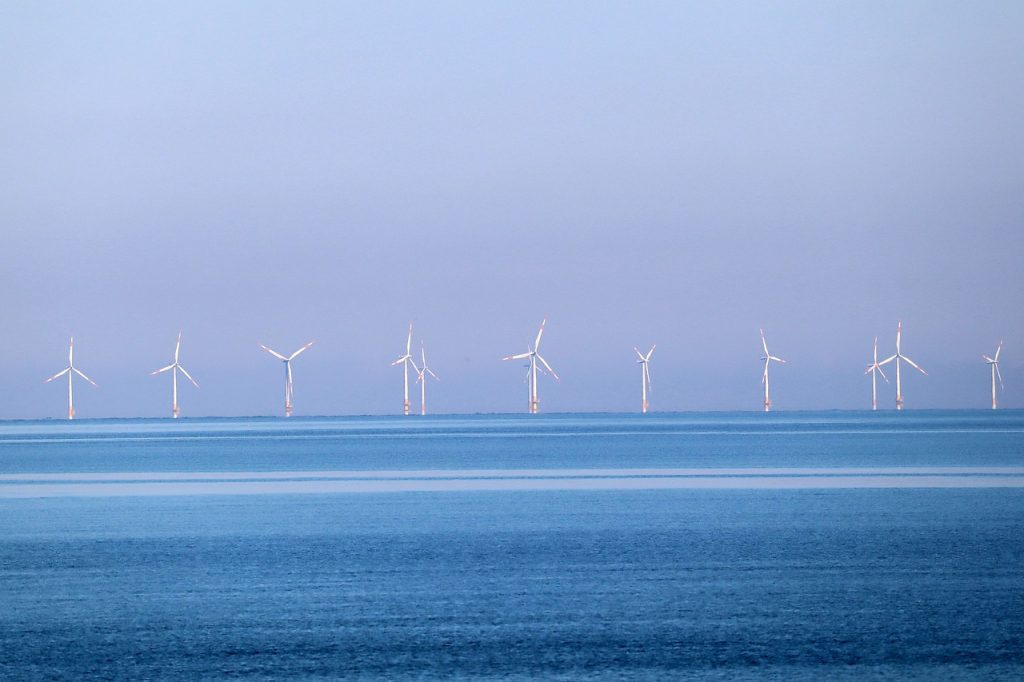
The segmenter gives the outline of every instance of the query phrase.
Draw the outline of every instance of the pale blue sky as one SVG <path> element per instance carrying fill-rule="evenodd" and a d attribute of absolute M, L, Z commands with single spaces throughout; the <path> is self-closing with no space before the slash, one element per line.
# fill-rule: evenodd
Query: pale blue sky
<path fill-rule="evenodd" d="M 401 408 L 401 371 L 388 365 L 400 353 L 410 318 L 443 382 L 430 386 L 430 406 L 446 412 L 526 410 L 522 370 L 497 358 L 524 349 L 544 314 L 551 318 L 542 351 L 564 380 L 540 386 L 543 411 L 630 410 L 639 402 L 639 373 L 631 347 L 659 344 L 652 363 L 654 409 L 757 409 L 760 404 L 759 325 L 788 366 L 772 368 L 777 409 L 866 407 L 871 383 L 861 375 L 877 333 L 883 354 L 891 353 L 897 318 L 905 322 L 905 351 L 932 373 L 906 380 L 907 407 L 987 406 L 987 371 L 979 356 L 1005 338 L 1005 406 L 1024 406 L 1024 328 L 1021 322 L 1024 179 L 1024 4 L 1015 2 L 599 3 L 33 3 L 0 7 L 0 225 L 0 281 L 7 305 L 0 343 L 0 418 L 62 416 L 64 393 L 41 380 L 63 367 L 69 334 L 77 338 L 77 364 L 101 385 L 76 391 L 80 417 L 161 415 L 168 411 L 169 381 L 146 374 L 169 360 L 177 330 L 185 330 L 182 362 L 204 386 L 181 389 L 184 415 L 276 414 L 281 410 L 280 368 L 256 342 L 287 352 L 316 337 L 320 343 L 296 362 L 296 414 L 385 413 Z"/>

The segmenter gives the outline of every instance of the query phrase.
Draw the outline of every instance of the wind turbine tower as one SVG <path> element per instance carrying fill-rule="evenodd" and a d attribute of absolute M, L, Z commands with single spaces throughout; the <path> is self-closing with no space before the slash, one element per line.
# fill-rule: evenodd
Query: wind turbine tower
<path fill-rule="evenodd" d="M 421 360 L 422 364 L 418 368 L 413 365 L 417 372 L 417 382 L 420 383 L 421 391 L 421 415 L 426 415 L 425 402 L 425 395 L 426 375 L 429 375 L 439 382 L 439 377 L 427 366 L 427 362 L 425 356 L 425 349 L 421 346 Z"/>
<path fill-rule="evenodd" d="M 774 361 L 785 364 L 786 361 L 769 353 L 763 330 L 761 328 L 760 333 L 764 352 L 764 356 L 760 358 L 765 363 L 762 380 L 764 387 L 764 411 L 769 412 L 771 408 L 771 401 L 769 395 L 769 366 L 771 361 Z"/>
<path fill-rule="evenodd" d="M 73 358 L 74 342 L 72 337 L 70 341 L 69 350 L 69 366 L 43 382 L 48 383 L 66 374 L 68 375 L 68 419 L 73 420 L 75 412 L 73 405 L 73 375 L 77 374 L 94 386 L 98 385 L 73 365 Z"/>
<path fill-rule="evenodd" d="M 312 346 L 315 342 L 315 340 L 308 343 L 287 357 L 262 344 L 259 344 L 263 349 L 284 363 L 285 373 L 285 384 L 284 388 L 285 402 L 285 417 L 289 417 L 292 415 L 293 395 L 293 378 L 290 364 L 292 360 Z"/>
<path fill-rule="evenodd" d="M 543 369 L 538 369 L 538 361 L 557 381 L 561 381 L 557 374 L 539 353 L 539 346 L 546 322 L 546 317 L 541 324 L 534 343 L 531 347 L 528 343 L 528 352 L 507 356 L 501 360 L 529 359 L 527 378 L 529 394 L 529 413 L 536 414 L 539 409 L 539 400 L 537 386 L 537 376 L 538 370 L 543 373 Z"/>
<path fill-rule="evenodd" d="M 877 364 L 881 366 L 886 364 L 895 360 L 896 364 L 896 410 L 903 410 L 903 395 L 901 389 L 901 370 L 900 361 L 903 360 L 926 376 L 927 372 L 920 367 L 908 357 L 902 354 L 901 349 L 901 320 L 898 324 L 896 340 L 896 354 Z"/>
<path fill-rule="evenodd" d="M 872 410 L 877 410 L 876 374 L 880 374 L 888 384 L 888 380 L 878 361 L 878 354 L 877 337 L 875 337 L 874 344 L 874 348 L 873 363 L 867 367 L 865 374 L 871 373 L 872 377 Z"/>
<path fill-rule="evenodd" d="M 199 385 L 184 368 L 180 365 L 179 360 L 182 333 L 179 330 L 174 356 L 174 361 L 167 366 L 151 372 L 151 375 L 156 375 L 168 371 L 172 371 L 172 417 L 176 419 L 180 416 L 180 411 L 177 399 L 178 395 L 177 372 L 181 371 L 188 380 L 198 389 Z"/>
<path fill-rule="evenodd" d="M 999 361 L 999 357 L 1003 344 L 1001 340 L 993 358 L 986 355 L 982 356 L 985 361 L 991 368 L 991 405 L 993 410 L 997 409 L 996 379 L 998 378 L 1001 389 L 1004 389 L 1002 378 L 998 368 Z"/>
<path fill-rule="evenodd" d="M 409 365 L 411 365 L 418 375 L 419 371 L 412 359 L 411 352 L 411 339 L 413 326 L 411 322 L 409 327 L 405 354 L 394 361 L 391 365 L 394 366 L 399 364 L 403 364 L 404 386 L 404 415 L 408 416 L 410 412 L 408 372 Z"/>
<path fill-rule="evenodd" d="M 650 389 L 651 383 L 649 368 L 649 361 L 656 347 L 656 343 L 645 356 L 635 346 L 634 349 L 638 357 L 637 363 L 641 364 L 642 374 L 642 413 L 646 413 L 648 409 L 648 393 Z"/>

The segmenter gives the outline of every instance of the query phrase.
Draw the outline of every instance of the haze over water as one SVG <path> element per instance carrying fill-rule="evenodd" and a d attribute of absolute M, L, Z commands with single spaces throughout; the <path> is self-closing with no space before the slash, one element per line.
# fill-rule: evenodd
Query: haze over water
<path fill-rule="evenodd" d="M 948 412 L 482 416 L 478 417 L 164 420 L 0 423 L 0 645 L 0 675 L 6 679 L 105 677 L 191 679 L 202 676 L 299 677 L 646 679 L 1020 679 L 1024 663 L 1024 413 Z"/>

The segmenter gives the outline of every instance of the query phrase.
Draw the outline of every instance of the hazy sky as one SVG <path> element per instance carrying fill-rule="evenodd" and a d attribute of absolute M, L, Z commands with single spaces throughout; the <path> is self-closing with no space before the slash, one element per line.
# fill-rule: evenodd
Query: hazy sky
<path fill-rule="evenodd" d="M 757 409 L 761 406 L 759 326 L 787 365 L 772 368 L 773 399 L 777 410 L 868 407 L 870 380 L 862 374 L 877 334 L 882 354 L 892 353 L 897 319 L 904 320 L 904 351 L 931 373 L 906 377 L 907 407 L 987 407 L 988 371 L 980 357 L 1004 338 L 1005 407 L 1024 407 L 1024 324 L 1021 319 L 1024 243 L 1024 2 L 674 2 L 411 3 L 351 2 L 4 3 L 0 9 L 0 282 L 6 303 L 0 345 L 0 418 L 63 416 L 65 387 L 41 382 L 65 365 L 68 336 L 76 336 L 76 364 L 101 385 L 75 389 L 79 417 L 163 415 L 169 411 L 170 380 L 147 373 L 169 361 L 178 329 L 184 330 L 182 363 L 203 385 L 180 389 L 184 415 L 278 414 L 282 403 L 281 367 L 257 343 L 288 353 L 314 337 L 319 343 L 294 363 L 296 414 L 388 413 L 401 409 L 401 370 L 388 364 L 402 352 L 409 320 L 442 381 L 429 387 L 430 407 L 443 412 L 525 411 L 524 369 L 499 357 L 524 350 L 544 315 L 550 319 L 541 351 L 563 379 L 541 385 L 542 411 L 636 410 L 641 376 L 631 347 L 659 344 L 652 360 L 653 410 Z M 881 403 L 891 409 L 894 388 L 883 384 Z"/>

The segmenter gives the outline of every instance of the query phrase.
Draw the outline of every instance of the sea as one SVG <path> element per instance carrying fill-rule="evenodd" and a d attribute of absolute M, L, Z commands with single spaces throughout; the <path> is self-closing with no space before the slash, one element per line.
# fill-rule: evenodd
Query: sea
<path fill-rule="evenodd" d="M 607 680 L 1024 680 L 1024 411 L 888 411 L 667 414 L 613 414 L 38 421 L 0 421 L 0 680 L 166 679 Z"/>

